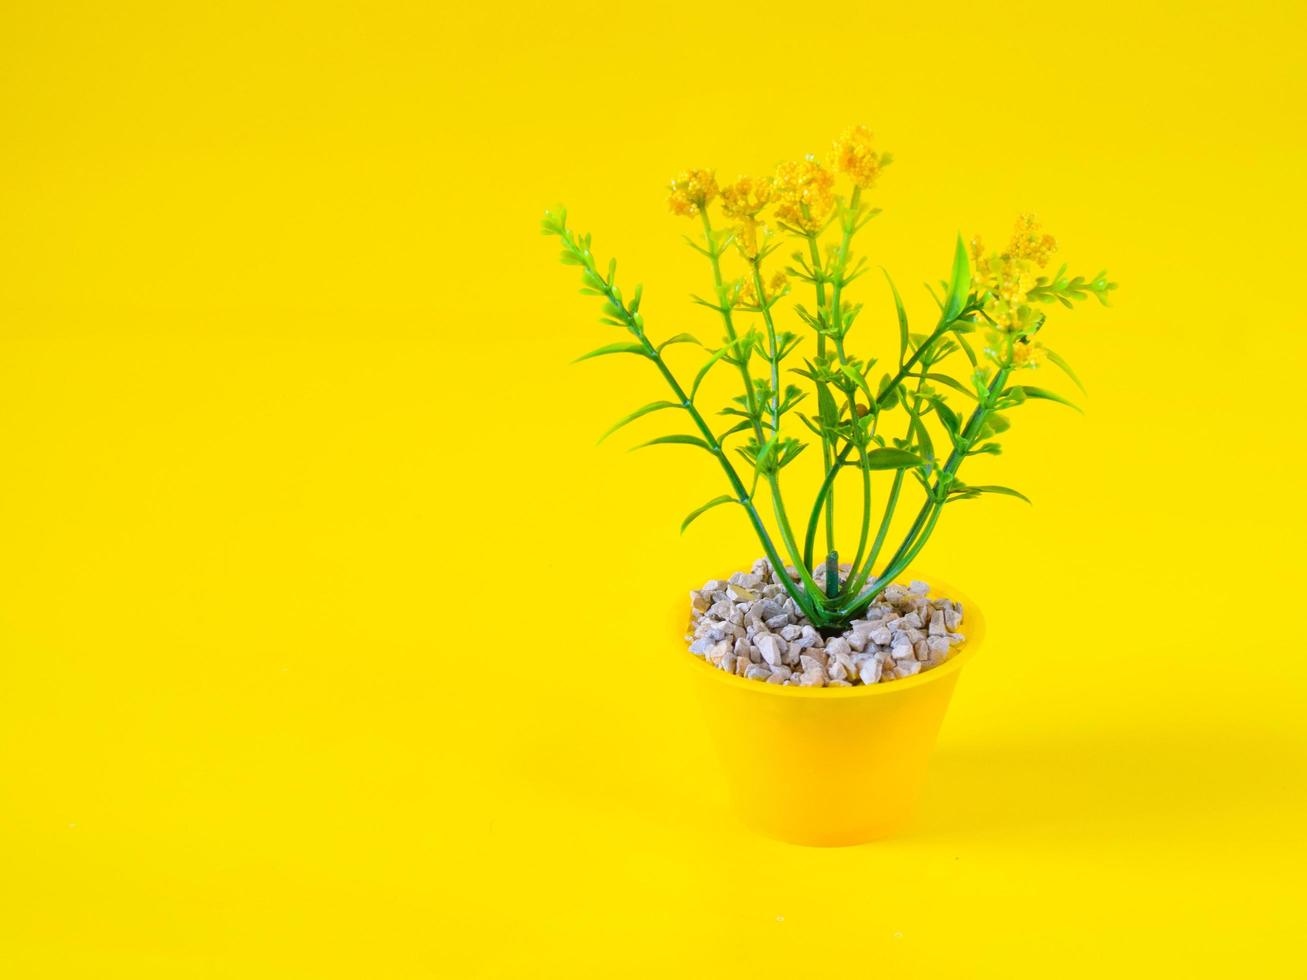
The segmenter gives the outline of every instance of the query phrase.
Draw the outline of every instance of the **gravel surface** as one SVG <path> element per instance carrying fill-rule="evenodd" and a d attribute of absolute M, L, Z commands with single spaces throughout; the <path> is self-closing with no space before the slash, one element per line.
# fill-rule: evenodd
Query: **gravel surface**
<path fill-rule="evenodd" d="M 727 581 L 712 580 L 690 594 L 691 608 L 689 651 L 720 669 L 755 681 L 809 687 L 845 687 L 887 682 L 926 671 L 947 661 L 966 637 L 958 632 L 963 620 L 962 604 L 946 598 L 931 598 L 928 583 L 891 584 L 842 636 L 824 638 L 790 599 L 767 559 L 758 559 L 749 572 L 736 572 Z M 797 582 L 798 574 L 789 567 L 784 572 Z M 824 584 L 823 567 L 813 577 Z M 848 575 L 849 566 L 841 566 L 841 577 Z"/>

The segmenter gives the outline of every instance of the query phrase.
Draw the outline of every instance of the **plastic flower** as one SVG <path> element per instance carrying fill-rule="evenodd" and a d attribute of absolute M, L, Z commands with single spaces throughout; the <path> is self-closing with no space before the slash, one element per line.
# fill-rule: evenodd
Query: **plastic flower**
<path fill-rule="evenodd" d="M 733 241 L 742 256 L 751 260 L 756 259 L 759 254 L 759 231 L 760 223 L 751 217 L 743 217 L 735 225 L 733 229 Z"/>
<path fill-rule="evenodd" d="M 759 298 L 752 278 L 739 281 L 737 285 L 733 304 L 738 307 L 759 310 L 762 304 Z M 769 301 L 783 294 L 788 290 L 788 280 L 784 273 L 778 271 L 772 275 L 764 288 L 766 294 L 765 299 Z"/>
<path fill-rule="evenodd" d="M 1044 266 L 1057 247 L 1056 239 L 1051 234 L 1041 234 L 1039 223 L 1033 214 L 1027 213 L 1019 216 L 1009 250 L 1014 257 L 1031 261 L 1037 266 Z"/>
<path fill-rule="evenodd" d="M 723 214 L 734 221 L 734 242 L 742 255 L 748 259 L 756 259 L 759 253 L 759 224 L 756 216 L 772 201 L 773 181 L 770 177 L 756 178 L 741 176 L 733 183 L 721 188 L 721 206 Z"/>
<path fill-rule="evenodd" d="M 980 237 L 972 238 L 971 245 L 974 283 L 979 291 L 986 296 L 983 308 L 986 315 L 1007 333 L 1022 333 L 1036 329 L 1042 321 L 1042 316 L 1028 301 L 1028 294 L 1037 282 L 1037 270 L 1045 264 L 1056 247 L 1056 241 L 1052 236 L 1041 232 L 1039 224 L 1033 215 L 1024 214 L 1019 217 L 1011 242 L 1005 252 L 995 255 L 987 255 Z"/>
<path fill-rule="evenodd" d="M 866 126 L 858 125 L 848 129 L 836 140 L 829 157 L 829 164 L 831 168 L 850 177 L 855 186 L 865 189 L 872 187 L 884 166 L 890 162 L 890 156 L 876 152 L 872 144 L 872 134 Z"/>
<path fill-rule="evenodd" d="M 774 181 L 769 177 L 755 178 L 742 175 L 733 183 L 721 188 L 722 210 L 727 217 L 736 219 L 755 218 L 772 200 Z"/>
<path fill-rule="evenodd" d="M 674 215 L 689 217 L 695 217 L 719 194 L 714 172 L 707 170 L 689 170 L 671 180 L 668 201 L 669 208 Z"/>
<path fill-rule="evenodd" d="M 833 191 L 834 175 L 810 155 L 800 160 L 783 163 L 778 167 L 774 183 L 777 219 L 804 232 L 817 232 L 823 227 L 835 203 Z"/>
<path fill-rule="evenodd" d="M 1012 356 L 1013 364 L 1019 368 L 1036 368 L 1040 366 L 1043 349 L 1042 345 L 1037 342 L 1025 337 L 1019 337 L 1012 347 Z"/>

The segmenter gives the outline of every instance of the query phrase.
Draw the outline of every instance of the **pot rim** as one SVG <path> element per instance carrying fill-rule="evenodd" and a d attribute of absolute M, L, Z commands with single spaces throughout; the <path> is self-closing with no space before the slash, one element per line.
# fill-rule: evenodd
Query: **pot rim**
<path fill-rule="evenodd" d="M 959 652 L 939 666 L 907 678 L 868 685 L 856 685 L 848 687 L 803 687 L 768 683 L 738 676 L 713 666 L 705 658 L 682 649 L 681 656 L 699 669 L 707 671 L 721 681 L 761 695 L 824 699 L 886 696 L 930 683 L 956 673 L 974 656 L 984 639 L 986 623 L 979 607 L 966 595 L 955 588 L 948 582 L 915 567 L 906 570 L 896 581 L 923 580 L 931 585 L 930 595 L 951 599 L 962 603 L 964 611 L 963 627 L 965 639 Z M 686 616 L 685 606 L 681 605 L 679 616 Z M 676 635 L 683 636 L 685 627 L 681 625 Z"/>

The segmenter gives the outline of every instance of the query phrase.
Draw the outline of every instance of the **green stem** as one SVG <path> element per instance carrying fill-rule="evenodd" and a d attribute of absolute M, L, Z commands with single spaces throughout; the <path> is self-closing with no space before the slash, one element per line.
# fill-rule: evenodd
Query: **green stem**
<path fill-rule="evenodd" d="M 720 260 L 710 219 L 706 209 L 701 209 L 700 213 L 704 230 L 708 255 L 710 260 L 719 307 L 729 341 L 735 343 L 737 336 L 730 307 L 726 303 L 723 292 L 723 279 L 720 266 Z M 752 379 L 748 369 L 748 354 L 742 351 L 738 367 L 743 381 L 746 408 L 752 420 L 755 436 L 760 446 L 764 440 L 760 418 L 761 412 L 755 409 L 755 394 Z"/>
<path fill-rule="evenodd" d="M 839 469 L 844 463 L 854 447 L 853 443 L 849 441 L 831 466 L 828 466 L 826 476 L 815 499 L 808 523 L 805 536 L 804 555 L 805 564 L 811 565 L 816 532 L 826 498 L 834 481 Z"/>
<path fill-rule="evenodd" d="M 640 330 L 636 334 L 681 404 L 686 409 L 723 469 L 740 503 L 745 509 L 778 579 L 806 616 L 815 623 L 823 618 L 785 571 L 785 566 L 751 498 L 717 438 L 656 350 Z M 773 500 L 777 499 L 773 475 Z M 783 525 L 782 532 L 788 533 Z"/>
<path fill-rule="evenodd" d="M 886 569 L 879 581 L 890 582 L 909 566 L 931 535 L 943 508 L 943 504 L 938 504 L 932 511 L 928 520 L 917 540 L 906 554 L 902 556 L 898 562 Z"/>
<path fill-rule="evenodd" d="M 780 493 L 778 478 L 774 472 L 768 474 L 768 482 L 771 487 L 775 513 L 782 540 L 793 561 L 810 596 L 814 598 L 813 606 L 820 607 L 820 597 L 824 596 L 824 592 L 802 560 Z M 809 617 L 816 625 L 823 625 L 827 618 L 823 615 L 820 623 L 817 618 L 809 613 Z"/>
<path fill-rule="evenodd" d="M 593 256 L 579 246 L 567 235 L 559 236 L 601 286 L 604 297 L 620 314 L 626 330 L 639 340 L 648 358 L 654 362 L 682 408 L 687 411 L 710 451 L 722 468 L 740 505 L 744 507 L 752 525 L 781 584 L 802 612 L 816 624 L 824 623 L 829 618 L 810 602 L 807 595 L 785 572 L 785 566 L 759 514 L 750 494 L 727 457 L 720 442 L 652 343 L 648 339 L 636 317 L 614 291 L 613 283 L 605 280 L 595 269 Z"/>
<path fill-rule="evenodd" d="M 848 258 L 849 248 L 856 227 L 857 211 L 860 203 L 861 187 L 855 187 L 851 196 L 848 210 L 844 217 L 841 241 L 836 259 L 835 275 L 832 281 L 831 318 L 831 328 L 835 335 L 837 348 L 842 364 L 845 360 L 842 341 L 843 331 L 842 316 L 840 308 L 844 274 Z"/>
<path fill-rule="evenodd" d="M 919 552 L 929 537 L 948 498 L 948 488 L 1006 382 L 1011 370 L 1010 365 L 1005 364 L 996 373 L 989 385 L 985 399 L 976 406 L 928 497 L 899 549 L 868 591 L 863 593 L 842 612 L 850 618 L 866 607 L 907 565 Z"/>
<path fill-rule="evenodd" d="M 767 477 L 782 538 L 810 594 L 820 595 L 821 590 L 802 561 L 802 557 L 796 546 L 785 509 L 778 476 L 773 473 Z M 763 292 L 756 260 L 754 264 L 755 287 L 768 329 L 769 337 L 773 395 L 772 412 L 772 431 L 774 437 L 779 433 L 778 364 L 774 325 Z M 700 210 L 719 303 L 729 339 L 734 342 L 737 336 L 730 311 L 724 300 L 719 258 L 710 219 L 706 210 Z M 746 390 L 746 409 L 750 414 L 759 448 L 766 442 L 761 425 L 761 410 L 755 408 L 753 384 L 745 363 L 746 358 L 741 356 L 740 367 Z M 815 603 L 799 604 L 815 623 L 818 617 L 808 611 Z M 787 580 L 783 565 L 773 564 L 779 575 Z"/>
<path fill-rule="evenodd" d="M 821 267 L 820 250 L 817 241 L 816 233 L 810 231 L 806 236 L 808 242 L 816 293 L 819 325 L 825 304 L 824 274 Z M 828 491 L 825 507 L 825 531 L 827 550 L 835 550 L 835 502 L 833 484 Z M 834 452 L 832 443 L 824 431 L 822 437 L 823 464 L 829 472 Z M 825 335 L 819 329 L 817 340 L 817 357 L 819 361 L 824 357 L 826 348 Z"/>
<path fill-rule="evenodd" d="M 882 548 L 896 510 L 905 476 L 905 470 L 899 469 L 896 473 L 881 521 L 871 550 L 864 564 L 860 568 L 856 563 L 845 590 L 845 595 L 857 595 L 870 575 Z M 921 397 L 919 393 L 924 383 L 924 378 L 918 377 L 916 389 L 914 393 L 907 438 L 911 438 L 913 420 L 920 426 Z"/>
<path fill-rule="evenodd" d="M 965 315 L 969 311 L 965 309 L 952 320 L 947 320 L 943 316 L 934 331 L 922 342 L 877 395 L 877 406 L 886 401 L 889 394 L 907 377 L 911 370 L 935 341 L 945 334 L 954 321 Z"/>
<path fill-rule="evenodd" d="M 769 297 L 765 295 L 760 269 L 760 261 L 756 257 L 751 260 L 754 287 L 763 316 L 768 336 L 768 354 L 770 369 L 772 430 L 774 434 L 778 433 L 780 425 L 779 402 L 779 354 L 774 323 L 771 313 Z"/>
<path fill-rule="evenodd" d="M 849 394 L 848 399 L 851 416 L 851 423 L 860 434 L 858 447 L 860 456 L 860 467 L 862 474 L 863 498 L 862 516 L 858 547 L 851 568 L 851 575 L 859 566 L 866 548 L 869 533 L 871 510 L 871 481 L 866 442 L 856 410 L 856 402 L 853 395 Z"/>
<path fill-rule="evenodd" d="M 861 588 L 866 576 L 874 565 L 881 550 L 897 506 L 905 475 L 905 470 L 898 470 L 894 479 L 884 515 L 862 573 L 862 577 L 857 583 L 854 591 Z"/>

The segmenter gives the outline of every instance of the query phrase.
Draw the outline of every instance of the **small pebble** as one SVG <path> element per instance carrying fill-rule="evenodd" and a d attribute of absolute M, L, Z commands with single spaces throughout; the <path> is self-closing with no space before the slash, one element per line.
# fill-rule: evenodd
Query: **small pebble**
<path fill-rule="evenodd" d="M 785 588 L 785 575 L 792 583 L 801 580 L 792 567 L 777 573 L 766 559 L 758 559 L 749 572 L 736 572 L 726 580 L 707 580 L 702 589 L 690 591 L 690 631 L 686 637 L 689 650 L 725 672 L 766 683 L 807 687 L 844 687 L 883 683 L 909 677 L 947 662 L 966 637 L 957 631 L 964 621 L 962 604 L 944 597 L 930 598 L 929 584 L 914 580 L 906 586 L 891 582 L 873 605 L 840 636 L 825 637 L 804 617 Z M 841 566 L 841 581 L 850 574 L 849 566 Z M 824 583 L 824 565 L 813 576 Z"/>
<path fill-rule="evenodd" d="M 781 642 L 775 635 L 765 634 L 757 638 L 756 644 L 762 658 L 769 666 L 775 667 L 781 664 L 782 656 Z"/>

